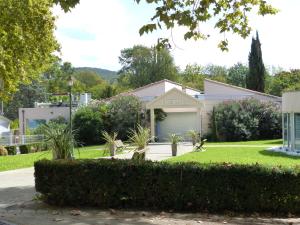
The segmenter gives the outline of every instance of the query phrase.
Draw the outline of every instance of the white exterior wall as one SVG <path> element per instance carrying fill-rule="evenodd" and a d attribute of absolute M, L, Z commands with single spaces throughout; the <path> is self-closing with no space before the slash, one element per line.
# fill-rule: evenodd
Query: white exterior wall
<path fill-rule="evenodd" d="M 296 92 L 289 92 L 283 93 L 282 111 L 288 113 L 295 112 L 300 113 L 300 103 L 299 105 L 300 97 L 300 91 Z"/>
<path fill-rule="evenodd" d="M 165 93 L 174 88 L 177 88 L 178 90 L 182 90 L 182 86 L 174 84 L 174 83 L 167 82 L 163 82 L 165 87 Z"/>
<path fill-rule="evenodd" d="M 198 95 L 202 94 L 200 92 L 192 89 L 186 88 L 186 93 L 192 96 Z"/>
<path fill-rule="evenodd" d="M 141 98 L 146 97 L 156 97 L 161 95 L 165 93 L 165 86 L 164 82 L 162 82 L 155 85 L 151 86 L 136 90 L 137 91 L 132 92 L 132 94 L 136 96 Z"/>
<path fill-rule="evenodd" d="M 28 121 L 29 120 L 44 120 L 47 122 L 58 117 L 64 117 L 68 122 L 69 118 L 69 107 L 51 107 L 47 108 L 19 108 L 19 120 L 20 132 L 21 134 L 25 134 L 26 129 Z"/>
<path fill-rule="evenodd" d="M 5 119 L 0 117 L 0 135 L 9 133 L 10 131 L 10 124 L 9 120 Z"/>
<path fill-rule="evenodd" d="M 226 97 L 227 96 L 231 96 L 233 100 L 235 95 L 236 96 L 245 96 L 253 97 L 259 100 L 264 101 L 277 101 L 281 102 L 281 98 L 279 97 L 274 96 L 266 95 L 262 93 L 254 92 L 253 91 L 237 87 L 235 87 L 220 83 L 217 83 L 213 81 L 208 80 L 204 80 L 204 91 L 205 95 L 218 95 Z"/>

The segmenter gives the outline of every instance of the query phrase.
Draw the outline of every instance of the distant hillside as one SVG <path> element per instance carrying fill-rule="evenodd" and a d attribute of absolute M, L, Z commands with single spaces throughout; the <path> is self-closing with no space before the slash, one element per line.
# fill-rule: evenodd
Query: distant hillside
<path fill-rule="evenodd" d="M 119 75 L 118 75 L 116 71 L 112 71 L 100 68 L 86 67 L 78 67 L 74 69 L 77 71 L 92 71 L 98 74 L 104 79 L 108 81 L 112 81 L 118 78 Z"/>

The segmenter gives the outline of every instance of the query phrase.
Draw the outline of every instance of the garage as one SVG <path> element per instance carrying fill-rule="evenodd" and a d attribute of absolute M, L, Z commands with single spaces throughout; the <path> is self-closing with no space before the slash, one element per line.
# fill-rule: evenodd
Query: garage
<path fill-rule="evenodd" d="M 159 142 L 163 142 L 168 141 L 170 134 L 174 133 L 182 136 L 186 141 L 188 138 L 186 134 L 188 130 L 195 130 L 201 133 L 201 112 L 203 107 L 203 103 L 199 100 L 191 96 L 186 93 L 175 88 L 156 98 L 152 101 L 146 104 L 146 108 L 150 110 L 151 136 L 153 137 L 157 137 Z M 161 109 L 168 114 L 164 121 L 156 122 L 154 112 L 155 109 Z"/>
<path fill-rule="evenodd" d="M 197 113 L 195 112 L 173 112 L 171 113 L 167 113 L 167 118 L 166 116 L 165 120 L 161 121 L 156 124 L 156 133 L 159 141 L 161 142 L 168 141 L 169 137 L 170 134 L 174 133 L 183 137 L 185 139 L 183 140 L 188 140 L 188 136 L 186 135 L 189 130 L 197 130 Z"/>

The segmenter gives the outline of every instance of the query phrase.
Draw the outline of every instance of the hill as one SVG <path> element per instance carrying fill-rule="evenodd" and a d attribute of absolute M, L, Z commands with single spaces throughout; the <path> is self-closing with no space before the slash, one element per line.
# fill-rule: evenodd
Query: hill
<path fill-rule="evenodd" d="M 113 71 L 105 69 L 100 68 L 86 67 L 78 67 L 74 69 L 77 71 L 92 71 L 96 73 L 102 77 L 104 79 L 111 82 L 112 81 L 113 81 L 118 78 L 119 75 L 118 75 L 116 71 Z"/>

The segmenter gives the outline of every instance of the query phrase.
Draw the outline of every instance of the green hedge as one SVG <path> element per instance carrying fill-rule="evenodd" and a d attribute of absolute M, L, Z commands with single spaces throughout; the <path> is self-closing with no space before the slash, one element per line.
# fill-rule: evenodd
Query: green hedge
<path fill-rule="evenodd" d="M 21 155 L 22 154 L 26 154 L 30 153 L 31 149 L 31 145 L 20 145 L 19 147 Z"/>
<path fill-rule="evenodd" d="M 194 163 L 171 164 L 160 162 L 140 162 L 129 160 L 113 160 L 102 159 L 96 160 L 52 161 L 46 160 L 35 162 L 35 174 L 36 190 L 44 195 L 45 200 L 50 204 L 76 206 L 82 205 L 90 206 L 122 208 L 157 209 L 190 210 L 188 211 L 205 210 L 212 212 L 228 210 L 240 212 L 300 213 L 300 171 L 278 168 L 268 168 L 257 165 L 241 165 L 217 164 L 203 165 Z"/>
<path fill-rule="evenodd" d="M 17 151 L 16 146 L 7 146 L 6 148 L 8 152 L 8 155 L 16 155 L 17 153 Z"/>

